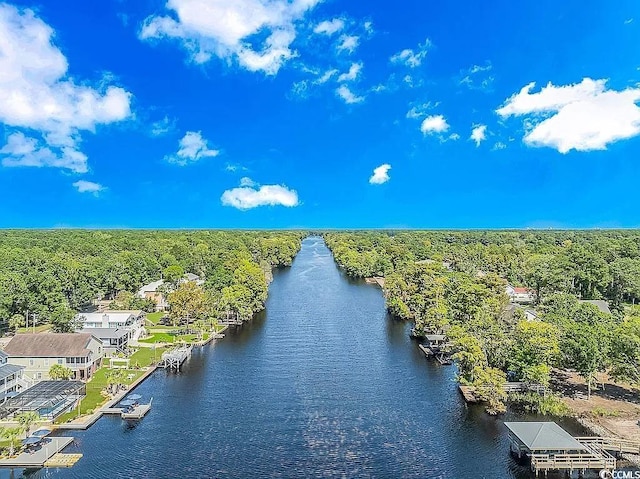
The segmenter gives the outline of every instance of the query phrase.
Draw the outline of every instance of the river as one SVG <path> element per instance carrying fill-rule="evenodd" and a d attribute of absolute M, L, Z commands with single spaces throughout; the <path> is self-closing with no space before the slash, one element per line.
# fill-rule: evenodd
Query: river
<path fill-rule="evenodd" d="M 30 478 L 278 478 L 299 477 L 322 478 L 530 478 L 526 469 L 516 465 L 508 454 L 508 443 L 502 422 L 488 416 L 478 407 L 466 408 L 454 383 L 455 367 L 428 362 L 408 336 L 409 324 L 396 321 L 386 315 L 382 293 L 378 287 L 350 280 L 337 269 L 330 252 L 320 238 L 307 238 L 291 268 L 276 271 L 264 313 L 215 344 L 196 350 L 179 374 L 158 371 L 135 390 L 147 400 L 153 396 L 153 407 L 147 418 L 130 425 L 115 417 L 104 417 L 87 431 L 69 431 L 78 444 L 65 452 L 81 452 L 85 455 L 72 469 L 42 470 L 23 474 Z M 0 477 L 11 475 L 4 469 Z M 11 477 L 22 477 L 22 470 Z"/>

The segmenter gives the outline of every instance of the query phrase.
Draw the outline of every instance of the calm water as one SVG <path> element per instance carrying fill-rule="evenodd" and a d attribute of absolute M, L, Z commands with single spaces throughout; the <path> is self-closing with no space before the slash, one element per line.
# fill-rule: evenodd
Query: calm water
<path fill-rule="evenodd" d="M 147 418 L 132 426 L 117 418 L 104 417 L 88 430 L 68 432 L 77 439 L 79 451 L 85 455 L 73 469 L 45 470 L 24 474 L 30 478 L 247 478 L 256 477 L 367 478 L 529 478 L 527 472 L 513 463 L 508 454 L 508 445 L 501 422 L 487 416 L 479 408 L 466 408 L 455 388 L 453 367 L 444 367 L 428 362 L 408 337 L 409 326 L 386 317 L 383 296 L 377 287 L 350 281 L 337 270 L 329 251 L 320 239 L 308 238 L 291 268 L 275 273 L 265 313 L 216 344 L 196 351 L 179 375 L 158 371 L 136 390 L 146 399 L 153 397 L 153 407 Z M 15 471 L 15 477 L 22 477 L 23 471 Z M 11 477 L 6 469 L 0 477 Z"/>

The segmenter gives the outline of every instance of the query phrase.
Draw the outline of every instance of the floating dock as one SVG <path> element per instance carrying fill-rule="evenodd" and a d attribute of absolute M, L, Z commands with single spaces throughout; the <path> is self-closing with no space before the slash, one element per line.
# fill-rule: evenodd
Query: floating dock
<path fill-rule="evenodd" d="M 127 412 L 122 411 L 121 414 L 122 419 L 129 420 L 136 419 L 140 419 L 144 417 L 149 411 L 151 408 L 152 399 L 148 404 L 141 404 L 134 406 L 132 410 Z"/>
<path fill-rule="evenodd" d="M 73 454 L 57 453 L 44 463 L 44 467 L 56 468 L 67 467 L 71 467 L 80 460 L 84 456 L 81 454 Z"/>
<path fill-rule="evenodd" d="M 191 355 L 192 349 L 192 345 L 184 345 L 186 346 L 181 346 L 169 351 L 164 352 L 158 365 L 158 367 L 169 369 L 174 369 L 179 372 L 183 362 Z"/>

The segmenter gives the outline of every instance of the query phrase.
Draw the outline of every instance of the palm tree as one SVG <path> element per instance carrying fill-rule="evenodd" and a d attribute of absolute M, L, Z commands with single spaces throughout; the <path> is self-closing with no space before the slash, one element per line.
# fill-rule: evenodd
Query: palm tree
<path fill-rule="evenodd" d="M 17 422 L 21 425 L 27 436 L 30 434 L 31 428 L 34 424 L 42 420 L 39 414 L 34 411 L 27 411 L 17 415 L 15 418 Z"/>
<path fill-rule="evenodd" d="M 15 452 L 15 446 L 16 442 L 23 431 L 21 427 L 14 427 L 12 428 L 3 428 L 2 437 L 9 440 L 9 456 L 13 456 Z"/>

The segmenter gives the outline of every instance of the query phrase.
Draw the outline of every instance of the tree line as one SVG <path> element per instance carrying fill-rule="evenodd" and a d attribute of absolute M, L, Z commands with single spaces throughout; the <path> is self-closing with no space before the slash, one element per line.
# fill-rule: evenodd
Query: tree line
<path fill-rule="evenodd" d="M 325 238 L 339 265 L 352 277 L 385 276 L 384 290 L 388 311 L 396 317 L 414 322 L 417 335 L 446 333 L 461 382 L 472 386 L 488 404 L 488 410 L 495 413 L 504 411 L 506 394 L 501 386 L 508 380 L 548 386 L 553 368 L 572 368 L 586 380 L 589 395 L 599 372 L 606 371 L 617 380 L 640 384 L 640 309 L 635 304 L 640 296 L 640 233 L 633 231 L 546 231 L 390 232 L 327 233 Z M 526 318 L 522 309 L 510 305 L 505 289 L 507 282 L 536 291 L 536 319 Z M 593 304 L 583 300 L 604 299 L 612 306 L 612 313 L 602 312 Z"/>
<path fill-rule="evenodd" d="M 96 299 L 113 299 L 114 305 L 151 308 L 150 304 L 134 296 L 141 286 L 166 276 L 169 284 L 176 283 L 176 272 L 194 273 L 204 280 L 203 290 L 215 308 L 208 310 L 206 314 L 218 314 L 229 309 L 244 318 L 262 309 L 266 296 L 268 273 L 272 268 L 290 265 L 300 247 L 304 232 L 178 231 L 114 230 L 5 230 L 0 232 L 0 319 L 5 327 L 25 325 L 25 318 L 38 324 L 51 323 L 54 330 L 63 331 L 72 329 L 72 321 L 75 313 Z"/>

